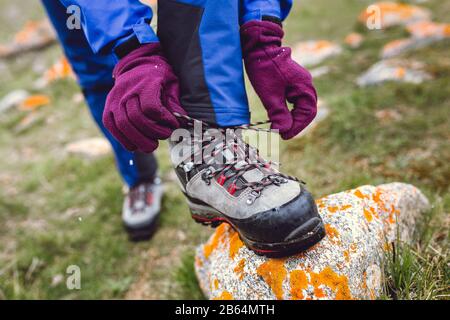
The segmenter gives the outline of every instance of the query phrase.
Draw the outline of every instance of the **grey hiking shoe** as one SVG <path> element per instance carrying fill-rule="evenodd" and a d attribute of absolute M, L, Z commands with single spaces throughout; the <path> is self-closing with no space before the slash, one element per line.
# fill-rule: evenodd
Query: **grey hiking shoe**
<path fill-rule="evenodd" d="M 236 130 L 227 129 L 228 133 L 234 136 L 233 141 L 220 142 L 211 138 L 207 132 L 203 132 L 203 140 L 195 140 L 192 129 L 190 139 L 170 143 L 172 161 L 182 189 L 186 197 L 193 218 L 196 222 L 215 227 L 224 222 L 229 223 L 239 234 L 246 246 L 258 254 L 273 257 L 287 256 L 306 250 L 320 241 L 325 235 L 325 229 L 312 196 L 298 179 L 279 173 L 270 163 L 259 156 L 258 151 L 244 142 Z M 203 154 L 199 163 L 198 154 L 207 150 L 212 151 L 210 156 Z M 224 133 L 225 129 L 215 129 Z"/>
<path fill-rule="evenodd" d="M 159 178 L 155 178 L 153 182 L 142 183 L 135 187 L 130 189 L 126 197 L 123 205 L 122 218 L 125 227 L 129 235 L 130 240 L 134 241 L 149 240 L 155 231 L 161 207 L 161 202 L 163 194 L 163 186 Z"/>

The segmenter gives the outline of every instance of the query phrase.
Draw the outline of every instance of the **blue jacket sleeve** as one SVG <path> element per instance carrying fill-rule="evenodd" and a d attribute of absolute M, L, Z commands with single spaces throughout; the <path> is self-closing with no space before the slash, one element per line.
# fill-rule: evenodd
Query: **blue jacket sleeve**
<path fill-rule="evenodd" d="M 253 20 L 262 20 L 263 16 L 269 16 L 278 18 L 283 21 L 288 15 L 291 9 L 294 0 L 241 0 L 241 24 Z"/>
<path fill-rule="evenodd" d="M 92 49 L 95 53 L 102 52 L 111 52 L 115 47 L 134 36 L 142 43 L 159 42 L 158 38 L 149 24 L 153 15 L 151 8 L 136 0 L 60 0 L 65 7 L 76 6 L 81 14 L 81 25 L 88 41 Z"/>

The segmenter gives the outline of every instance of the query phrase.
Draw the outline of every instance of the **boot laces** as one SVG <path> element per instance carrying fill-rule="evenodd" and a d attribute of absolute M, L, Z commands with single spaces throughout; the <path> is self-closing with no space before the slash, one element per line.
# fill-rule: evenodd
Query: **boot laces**
<path fill-rule="evenodd" d="M 224 128 L 219 128 L 202 121 L 177 113 L 173 114 L 178 118 L 184 120 L 189 127 L 193 127 L 196 123 L 207 129 L 214 129 L 219 131 L 222 135 L 227 136 L 226 141 L 217 143 L 212 149 L 211 146 L 214 140 L 208 140 L 196 141 L 194 135 L 194 142 L 198 142 L 201 148 L 194 153 L 193 158 L 197 154 L 201 152 L 204 162 L 209 165 L 208 169 L 203 173 L 201 178 L 209 185 L 212 179 L 217 179 L 217 182 L 223 186 L 226 181 L 231 180 L 227 190 L 232 195 L 238 191 L 249 188 L 251 189 L 247 202 L 250 205 L 259 197 L 264 189 L 271 185 L 279 186 L 291 180 L 304 184 L 304 182 L 295 177 L 284 174 L 273 168 L 273 165 L 279 166 L 279 163 L 268 161 L 261 157 L 258 149 L 248 144 L 237 131 L 240 130 L 249 130 L 272 133 L 272 130 L 258 127 L 269 123 L 269 121 L 264 121 L 243 125 Z M 257 169 L 264 174 L 261 180 L 242 183 L 238 187 L 237 183 L 238 179 L 253 169 Z M 233 159 L 229 159 L 223 164 L 217 165 L 216 158 L 225 154 L 230 151 L 233 151 Z M 193 167 L 193 163 L 184 164 L 184 169 L 189 171 Z M 208 131 L 204 130 L 203 138 L 209 138 Z M 204 152 L 213 149 L 211 153 L 204 155 Z"/>

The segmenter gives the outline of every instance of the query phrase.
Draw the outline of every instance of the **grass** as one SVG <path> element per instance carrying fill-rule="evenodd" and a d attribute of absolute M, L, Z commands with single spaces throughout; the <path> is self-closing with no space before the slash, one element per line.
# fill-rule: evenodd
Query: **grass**
<path fill-rule="evenodd" d="M 211 229 L 198 226 L 190 219 L 186 205 L 169 169 L 166 144 L 158 152 L 162 175 L 167 188 L 159 230 L 150 243 L 129 244 L 121 227 L 122 184 L 114 166 L 112 156 L 89 160 L 66 154 L 63 147 L 73 140 L 100 135 L 84 105 L 73 102 L 73 96 L 80 92 L 73 81 L 61 81 L 43 90 L 52 98 L 52 104 L 37 111 L 38 121 L 27 129 L 18 131 L 17 127 L 28 113 L 12 109 L 0 117 L 0 298 L 16 299 L 23 298 L 87 299 L 94 298 L 203 298 L 193 272 L 194 248 L 209 236 Z M 342 55 L 324 62 L 331 68 L 331 73 L 315 80 L 319 95 L 328 105 L 332 115 L 310 134 L 302 139 L 282 143 L 281 158 L 284 170 L 307 181 L 309 189 L 318 197 L 362 185 L 402 181 L 414 184 L 427 194 L 434 207 L 419 223 L 413 245 L 398 243 L 386 258 L 385 273 L 386 299 L 448 299 L 450 292 L 448 249 L 450 198 L 450 120 L 448 116 L 450 76 L 449 42 L 444 42 L 406 54 L 402 57 L 423 61 L 435 80 L 419 85 L 390 83 L 368 88 L 356 88 L 355 79 L 376 61 L 383 44 L 406 35 L 401 27 L 386 31 L 365 31 L 356 25 L 356 16 L 371 1 L 351 0 L 306 0 L 296 3 L 286 25 L 288 43 L 319 38 L 342 42 L 345 35 L 354 30 L 361 30 L 367 39 L 359 50 L 345 49 Z M 12 90 L 24 88 L 34 93 L 33 82 L 62 52 L 56 46 L 37 53 L 27 54 L 5 62 L 0 81 L 0 97 Z M 7 40 L 27 19 L 43 17 L 38 2 L 23 4 L 0 0 L 0 40 Z M 449 22 L 450 1 L 431 0 L 423 5 L 432 9 L 435 21 Z M 78 265 L 81 270 L 81 290 L 68 290 L 65 285 L 69 265 Z M 266 118 L 256 95 L 250 91 L 250 99 L 256 120 Z M 379 120 L 375 113 L 381 110 L 394 111 L 401 116 L 395 120 Z"/>

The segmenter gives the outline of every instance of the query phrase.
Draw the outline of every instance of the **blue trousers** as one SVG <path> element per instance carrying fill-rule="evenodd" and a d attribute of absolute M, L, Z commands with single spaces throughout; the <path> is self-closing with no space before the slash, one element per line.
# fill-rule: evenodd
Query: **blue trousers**
<path fill-rule="evenodd" d="M 67 16 L 66 9 L 59 1 L 53 0 L 41 0 L 53 25 L 66 55 L 77 77 L 93 118 L 102 132 L 109 141 L 114 151 L 117 165 L 123 180 L 131 187 L 143 182 L 153 180 L 156 174 L 157 168 L 157 163 L 153 154 L 132 153 L 128 151 L 107 131 L 102 122 L 102 116 L 105 104 L 106 98 L 113 85 L 112 73 L 115 63 L 115 58 L 111 55 L 106 55 L 94 54 L 88 43 L 82 30 L 74 29 L 70 31 L 66 25 Z"/>

